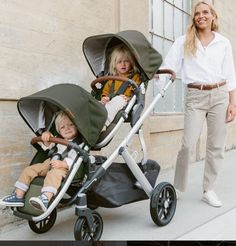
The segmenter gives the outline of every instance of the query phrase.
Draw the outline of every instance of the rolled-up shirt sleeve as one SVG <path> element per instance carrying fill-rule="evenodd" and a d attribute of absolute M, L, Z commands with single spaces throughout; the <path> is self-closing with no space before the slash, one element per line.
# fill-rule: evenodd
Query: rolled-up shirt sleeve
<path fill-rule="evenodd" d="M 167 68 L 172 70 L 176 73 L 180 72 L 182 68 L 184 56 L 184 36 L 178 37 L 171 47 L 166 56 L 164 60 L 164 62 L 161 68 Z"/>

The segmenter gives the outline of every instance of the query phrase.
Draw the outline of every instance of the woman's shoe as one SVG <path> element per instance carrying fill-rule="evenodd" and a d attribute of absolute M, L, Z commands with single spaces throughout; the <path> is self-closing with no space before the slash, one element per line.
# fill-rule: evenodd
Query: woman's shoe
<path fill-rule="evenodd" d="M 222 202 L 219 199 L 216 194 L 213 190 L 207 190 L 209 191 L 204 191 L 203 195 L 202 200 L 203 201 L 214 207 L 220 207 L 222 206 Z"/>

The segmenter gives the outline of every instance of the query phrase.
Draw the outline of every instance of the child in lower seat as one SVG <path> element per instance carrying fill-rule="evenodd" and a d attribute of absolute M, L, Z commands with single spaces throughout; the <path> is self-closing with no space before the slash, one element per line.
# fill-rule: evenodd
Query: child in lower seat
<path fill-rule="evenodd" d="M 117 80 L 108 80 L 105 85 L 103 89 L 101 97 L 101 101 L 105 106 L 108 113 L 107 119 L 105 123 L 106 127 L 112 122 L 119 110 L 126 106 L 133 94 L 133 88 L 129 85 L 124 91 L 120 93 L 119 90 L 124 82 Z M 141 81 L 140 75 L 136 66 L 134 59 L 132 55 L 125 45 L 118 45 L 112 52 L 110 57 L 109 70 L 109 74 L 113 76 L 118 76 L 132 79 L 134 81 L 139 85 Z"/>
<path fill-rule="evenodd" d="M 19 178 L 15 184 L 15 189 L 13 193 L 0 199 L 0 205 L 8 206 L 13 207 L 24 207 L 24 198 L 25 194 L 29 188 L 30 184 L 35 177 L 41 176 L 45 177 L 43 186 L 41 191 L 41 195 L 37 197 L 31 197 L 29 201 L 31 205 L 40 210 L 46 211 L 49 203 L 53 196 L 56 195 L 57 191 L 60 186 L 63 179 L 72 165 L 75 159 L 77 154 L 75 150 L 70 149 L 63 160 L 55 160 L 52 158 L 47 159 L 42 163 L 31 165 L 25 168 L 21 174 Z M 57 132 L 65 139 L 71 141 L 78 137 L 78 131 L 76 127 L 64 112 L 60 111 L 55 120 L 55 124 Z M 51 148 L 56 144 L 49 144 L 49 138 L 54 135 L 47 131 L 42 134 L 42 142 L 43 140 L 42 148 L 46 150 L 47 148 Z M 57 144 L 57 154 L 61 154 L 65 151 L 67 147 L 61 144 Z"/>

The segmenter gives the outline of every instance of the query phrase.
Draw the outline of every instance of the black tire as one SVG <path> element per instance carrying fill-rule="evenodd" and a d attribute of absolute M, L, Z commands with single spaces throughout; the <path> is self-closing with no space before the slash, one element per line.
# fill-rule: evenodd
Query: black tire
<path fill-rule="evenodd" d="M 90 204 L 86 204 L 88 205 L 86 206 L 92 210 L 94 210 L 98 208 L 98 206 Z"/>
<path fill-rule="evenodd" d="M 94 219 L 95 231 L 90 233 L 88 223 L 87 224 L 87 219 L 84 217 L 79 217 L 76 222 L 74 228 L 74 236 L 75 240 L 86 241 L 96 241 L 100 239 L 103 231 L 103 221 L 101 216 L 96 212 L 92 212 L 93 218 Z"/>
<path fill-rule="evenodd" d="M 166 182 L 162 182 L 156 186 L 151 197 L 150 204 L 150 211 L 153 222 L 159 226 L 164 226 L 168 224 L 172 219 L 175 213 L 177 201 L 176 197 L 176 193 L 174 188 L 170 183 Z"/>
<path fill-rule="evenodd" d="M 46 232 L 50 230 L 53 226 L 56 220 L 57 216 L 57 209 L 55 208 L 49 216 L 42 220 L 37 222 L 33 221 L 28 221 L 29 226 L 33 232 L 34 231 L 36 233 L 41 234 Z"/>

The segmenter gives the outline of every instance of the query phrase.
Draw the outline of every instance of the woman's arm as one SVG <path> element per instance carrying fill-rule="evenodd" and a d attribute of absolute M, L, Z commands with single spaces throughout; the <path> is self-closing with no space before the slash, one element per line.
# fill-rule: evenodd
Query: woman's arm
<path fill-rule="evenodd" d="M 173 70 L 176 73 L 180 72 L 182 68 L 182 65 L 184 57 L 184 46 L 185 36 L 180 36 L 182 37 L 177 38 L 169 50 L 164 60 L 164 62 L 161 67 L 161 68 L 165 68 Z"/>
<path fill-rule="evenodd" d="M 230 122 L 233 121 L 236 115 L 235 102 L 235 90 L 231 90 L 233 91 L 229 91 L 229 104 L 227 109 L 226 122 Z"/>

